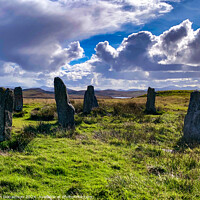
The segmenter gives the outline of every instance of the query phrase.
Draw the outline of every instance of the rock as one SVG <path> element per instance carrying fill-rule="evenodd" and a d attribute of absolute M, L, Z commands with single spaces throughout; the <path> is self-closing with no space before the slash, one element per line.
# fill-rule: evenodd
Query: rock
<path fill-rule="evenodd" d="M 4 133 L 5 121 L 4 123 L 5 117 L 5 113 L 4 115 L 5 111 L 5 88 L 0 88 L 0 142 L 3 141 L 4 141 Z"/>
<path fill-rule="evenodd" d="M 91 85 L 87 87 L 87 90 L 84 95 L 84 99 L 83 112 L 87 114 L 90 113 L 93 108 L 98 107 L 98 104 L 97 99 L 94 93 L 94 87 Z"/>
<path fill-rule="evenodd" d="M 14 110 L 18 112 L 22 111 L 23 109 L 23 97 L 22 88 L 20 87 L 16 87 L 14 90 Z"/>
<path fill-rule="evenodd" d="M 155 102 L 156 93 L 154 88 L 149 87 L 148 90 L 147 95 L 146 110 L 147 113 L 152 114 L 156 113 Z"/>
<path fill-rule="evenodd" d="M 8 88 L 5 92 L 5 123 L 4 134 L 5 140 L 9 140 L 11 138 L 12 122 L 13 105 L 14 102 L 13 99 L 14 101 L 13 92 L 9 89 Z"/>
<path fill-rule="evenodd" d="M 191 93 L 189 106 L 188 109 L 186 117 L 185 115 L 184 126 L 184 130 L 183 128 L 184 134 L 184 138 L 188 140 L 192 139 L 199 140 L 200 140 L 200 95 L 199 91 L 195 91 Z"/>
<path fill-rule="evenodd" d="M 74 107 L 70 104 L 69 98 L 68 96 L 66 87 L 62 80 L 58 77 L 57 76 L 54 80 L 55 99 L 56 101 L 58 117 L 58 121 L 60 125 L 64 128 L 73 128 L 74 126 L 74 115 L 75 111 Z"/>
<path fill-rule="evenodd" d="M 12 125 L 12 121 L 13 105 L 13 92 L 9 89 L 0 88 L 0 141 L 9 140 L 11 136 Z"/>

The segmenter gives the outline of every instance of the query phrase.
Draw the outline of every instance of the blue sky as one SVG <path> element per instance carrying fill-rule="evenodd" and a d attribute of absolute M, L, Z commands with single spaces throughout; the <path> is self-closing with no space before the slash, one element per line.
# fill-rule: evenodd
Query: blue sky
<path fill-rule="evenodd" d="M 143 0 L 139 1 L 133 0 L 28 0 L 0 0 L 0 77 L 1 85 L 10 87 L 21 86 L 24 88 L 45 86 L 52 87 L 54 77 L 59 76 L 66 83 L 67 87 L 74 89 L 85 89 L 90 83 L 99 89 L 129 89 L 134 88 L 141 89 L 145 89 L 149 86 L 158 88 L 170 86 L 184 87 L 188 86 L 200 88 L 200 7 L 199 0 Z"/>

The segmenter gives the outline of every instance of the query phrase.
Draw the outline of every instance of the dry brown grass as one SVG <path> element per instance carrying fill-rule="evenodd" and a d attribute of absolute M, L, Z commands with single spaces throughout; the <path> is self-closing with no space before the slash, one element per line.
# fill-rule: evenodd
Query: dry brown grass
<path fill-rule="evenodd" d="M 40 99 L 42 98 L 38 99 L 32 98 L 33 99 L 29 98 L 25 98 L 23 100 L 25 105 L 26 104 L 38 103 L 47 104 L 51 104 L 55 103 L 55 100 L 53 99 Z"/>
<path fill-rule="evenodd" d="M 189 95 L 187 96 L 157 96 L 156 99 L 156 107 L 159 108 L 166 110 L 180 110 L 186 112 L 189 104 Z M 139 98 L 123 99 L 98 99 L 99 105 L 105 106 L 111 106 L 114 104 L 119 104 L 119 103 L 123 105 L 124 104 L 136 103 L 140 105 L 145 105 L 146 103 L 146 97 L 137 97 Z M 45 105 L 46 104 L 55 104 L 55 100 L 53 99 L 33 99 L 25 98 L 24 100 L 24 104 L 28 104 L 37 103 Z M 71 99 L 71 101 L 72 105 L 80 107 L 83 103 L 83 99 Z"/>

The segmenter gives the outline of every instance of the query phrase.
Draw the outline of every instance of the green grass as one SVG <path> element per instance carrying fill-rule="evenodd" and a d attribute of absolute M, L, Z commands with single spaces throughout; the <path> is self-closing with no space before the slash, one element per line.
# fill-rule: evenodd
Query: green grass
<path fill-rule="evenodd" d="M 3 195 L 19 196 L 32 195 L 39 199 L 39 196 L 76 196 L 73 198 L 80 196 L 90 196 L 95 199 L 200 199 L 200 148 L 199 144 L 187 144 L 182 139 L 183 120 L 187 110 L 189 95 L 184 94 L 177 97 L 161 95 L 157 100 L 157 106 L 160 110 L 160 115 L 147 115 L 144 113 L 146 97 L 144 97 L 128 100 L 104 100 L 100 101 L 100 108 L 94 110 L 91 114 L 84 116 L 81 112 L 81 102 L 74 102 L 77 112 L 75 118 L 76 126 L 75 130 L 66 132 L 60 129 L 55 119 L 51 121 L 42 121 L 30 120 L 32 110 L 36 108 L 43 108 L 45 104 L 30 102 L 24 106 L 24 117 L 16 116 L 13 120 L 13 136 L 10 142 L 4 142 L 0 144 L 1 149 L 0 164 L 0 193 Z"/>
<path fill-rule="evenodd" d="M 189 96 L 191 92 L 194 92 L 191 90 L 170 90 L 168 91 L 159 91 L 157 92 L 157 96 L 181 96 L 181 97 L 185 96 Z"/>

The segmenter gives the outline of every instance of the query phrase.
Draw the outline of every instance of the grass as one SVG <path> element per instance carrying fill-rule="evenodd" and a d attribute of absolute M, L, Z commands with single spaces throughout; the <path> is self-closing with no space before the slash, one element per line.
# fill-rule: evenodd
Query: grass
<path fill-rule="evenodd" d="M 200 157 L 199 159 L 200 148 L 199 144 L 188 144 L 182 139 L 183 133 L 182 134 L 183 122 L 189 101 L 189 95 L 187 92 L 180 95 L 161 95 L 156 98 L 156 107 L 160 111 L 161 115 L 147 115 L 144 113 L 146 97 L 135 98 L 126 100 L 114 99 L 99 100 L 100 107 L 93 110 L 91 114 L 87 115 L 82 115 L 82 100 L 73 100 L 72 102 L 76 110 L 75 120 L 76 124 L 76 129 L 72 131 L 64 131 L 60 129 L 55 118 L 50 121 L 42 121 L 42 118 L 35 120 L 30 120 L 31 113 L 36 107 L 40 110 L 47 105 L 52 106 L 56 103 L 51 100 L 51 102 L 42 100 L 26 100 L 24 107 L 24 115 L 20 116 L 15 116 L 13 120 L 13 136 L 11 142 L 4 142 L 0 144 L 1 149 L 0 158 L 0 192 L 2 195 L 21 196 L 32 195 L 39 199 L 39 196 L 74 196 L 74 199 L 78 199 L 78 196 L 87 196 L 96 199 L 200 199 Z"/>

